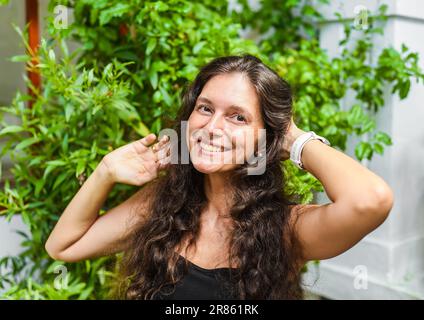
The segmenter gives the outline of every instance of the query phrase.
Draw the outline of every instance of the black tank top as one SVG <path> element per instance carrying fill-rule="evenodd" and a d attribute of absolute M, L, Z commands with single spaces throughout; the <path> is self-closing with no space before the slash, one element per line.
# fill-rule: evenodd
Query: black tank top
<path fill-rule="evenodd" d="M 155 296 L 154 300 L 231 300 L 238 299 L 235 295 L 232 289 L 235 283 L 235 271 L 238 269 L 230 268 L 224 268 L 206 269 L 194 264 L 180 255 L 178 263 L 180 263 L 181 268 L 186 260 L 188 263 L 188 270 L 180 282 L 176 283 L 174 291 L 170 294 L 160 293 Z"/>

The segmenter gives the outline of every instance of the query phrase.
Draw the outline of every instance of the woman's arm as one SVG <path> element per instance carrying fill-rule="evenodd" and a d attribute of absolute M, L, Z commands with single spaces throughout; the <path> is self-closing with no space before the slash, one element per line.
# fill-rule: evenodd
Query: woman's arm
<path fill-rule="evenodd" d="M 114 183 L 110 178 L 108 171 L 102 161 L 81 187 L 63 212 L 59 220 L 50 235 L 45 245 L 47 251 L 51 257 L 62 260 L 62 252 L 80 239 L 99 217 L 99 212 L 110 191 L 113 187 Z"/>
<path fill-rule="evenodd" d="M 111 254 L 123 250 L 127 243 L 127 239 L 134 224 L 146 218 L 150 200 L 152 195 L 151 190 L 160 168 L 165 168 L 164 161 L 168 158 L 160 158 L 149 146 L 156 140 L 156 136 L 151 134 L 146 137 L 123 146 L 106 155 L 82 186 L 65 209 L 49 237 L 45 245 L 46 250 L 52 258 L 69 262 L 73 262 L 85 259 Z M 127 200 L 100 216 L 99 212 L 102 206 L 114 184 L 119 182 L 143 187 Z M 167 140 L 163 139 L 156 144 L 157 152 L 165 148 Z"/>
<path fill-rule="evenodd" d="M 349 249 L 369 233 L 380 225 L 387 217 L 393 205 L 393 193 L 391 189 L 383 179 L 372 172 L 355 160 L 341 152 L 317 140 L 311 140 L 305 145 L 301 156 L 305 169 L 317 178 L 322 184 L 328 196 L 332 203 L 321 205 L 299 205 L 293 208 L 292 217 L 299 239 L 302 245 L 303 257 L 305 261 L 331 258 L 340 254 Z M 295 139 L 305 131 L 296 128 L 293 122 L 293 126 L 286 145 L 290 148 Z"/>
<path fill-rule="evenodd" d="M 103 165 L 99 165 L 86 181 L 66 208 L 44 246 L 52 258 L 68 262 L 74 262 L 109 255 L 126 249 L 132 226 L 147 217 L 148 200 L 152 197 L 149 192 L 154 183 L 149 183 L 135 193 L 126 200 L 100 216 L 99 211 L 114 183 L 110 181 L 108 174 Z"/>

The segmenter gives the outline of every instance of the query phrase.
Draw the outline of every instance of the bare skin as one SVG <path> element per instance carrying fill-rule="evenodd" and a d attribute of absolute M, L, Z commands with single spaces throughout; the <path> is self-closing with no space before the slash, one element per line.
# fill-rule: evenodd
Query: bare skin
<path fill-rule="evenodd" d="M 106 156 L 67 206 L 46 243 L 46 249 L 52 258 L 73 262 L 126 250 L 126 239 L 133 223 L 148 216 L 148 202 L 151 198 L 149 186 L 153 183 L 158 171 L 165 168 L 168 157 L 156 155 L 161 151 L 153 152 L 150 146 L 157 140 L 151 136 L 134 142 L 138 148 L 134 149 L 135 145 L 118 148 Z M 345 154 L 316 140 L 311 140 L 305 146 L 301 156 L 306 170 L 315 176 L 323 185 L 331 203 L 320 205 L 300 205 L 293 207 L 291 216 L 293 225 L 302 244 L 302 262 L 319 259 L 326 259 L 339 255 L 353 246 L 382 223 L 387 217 L 393 205 L 393 192 L 384 180 Z M 197 115 L 194 110 L 190 120 L 194 129 L 219 130 L 230 132 L 239 134 L 248 127 L 260 129 L 263 125 L 259 115 L 259 105 L 255 99 L 256 93 L 248 80 L 231 74 L 212 78 L 207 84 L 199 96 L 206 96 L 211 103 L 210 109 L 202 108 Z M 226 179 L 233 166 L 226 164 L 211 164 L 205 160 L 199 162 L 198 170 L 205 174 L 205 191 L 209 201 L 206 209 L 201 215 L 201 232 L 196 244 L 196 250 L 185 251 L 183 243 L 180 253 L 194 263 L 204 268 L 227 267 L 226 251 L 231 223 L 225 216 L 229 209 L 226 197 L 230 191 Z M 118 182 L 145 186 L 124 202 L 100 217 L 98 213 L 113 185 Z M 291 125 L 286 130 L 283 158 L 288 159 L 292 145 L 296 138 L 304 132 L 296 126 L 292 119 Z M 238 124 L 240 117 L 233 115 L 232 105 L 242 105 L 252 117 L 248 124 Z M 168 146 L 163 141 L 157 149 L 164 151 Z M 133 209 L 139 205 L 142 209 L 135 215 Z M 196 147 L 196 141 L 190 141 L 190 148 Z"/>
<path fill-rule="evenodd" d="M 316 177 L 322 184 L 331 203 L 319 204 L 299 205 L 293 208 L 291 216 L 302 245 L 304 262 L 312 260 L 321 260 L 334 257 L 346 251 L 385 221 L 393 205 L 394 197 L 391 189 L 383 179 L 363 166 L 357 161 L 337 150 L 317 140 L 311 140 L 305 146 L 301 156 L 305 169 Z M 285 158 L 289 155 L 288 151 L 296 138 L 304 132 L 296 126 L 292 119 L 285 148 Z"/>
<path fill-rule="evenodd" d="M 149 182 L 156 178 L 159 170 L 164 170 L 169 162 L 169 157 L 166 152 L 170 146 L 165 139 L 155 144 L 158 152 L 153 152 L 151 147 L 156 138 L 153 133 L 144 138 L 118 148 L 105 156 L 65 209 L 55 227 L 51 233 L 45 245 L 46 250 L 52 258 L 69 262 L 73 262 L 106 255 L 124 250 L 129 231 L 134 223 L 147 216 L 146 208 L 151 197 L 149 193 L 150 187 Z M 135 193 L 127 200 L 100 216 L 99 212 L 108 195 L 115 183 L 121 183 L 138 186 L 147 185 Z M 135 215 L 136 206 L 139 214 Z"/>
<path fill-rule="evenodd" d="M 228 164 L 224 161 L 213 163 L 209 162 L 209 154 L 195 156 L 200 148 L 194 133 L 201 131 L 202 142 L 209 143 L 220 146 L 226 146 L 233 143 L 231 151 L 235 160 L 237 158 L 236 150 L 241 149 L 245 152 L 244 159 L 254 151 L 249 149 L 251 139 L 257 141 L 257 135 L 249 136 L 250 131 L 256 133 L 258 129 L 265 128 L 262 120 L 258 98 L 255 89 L 247 78 L 239 73 L 214 76 L 204 87 L 197 100 L 193 111 L 188 119 L 189 129 L 188 145 L 190 146 L 190 155 L 198 160 L 194 163 L 194 167 L 205 175 L 205 193 L 208 199 L 208 205 L 206 209 L 201 215 L 201 230 L 195 248 L 185 251 L 186 247 L 183 245 L 179 253 L 195 264 L 208 269 L 228 266 L 228 251 L 229 235 L 231 228 L 231 220 L 226 217 L 231 205 L 228 201 L 231 188 L 227 180 L 230 172 L 236 168 L 236 162 Z M 237 110 L 234 106 L 241 108 Z"/>

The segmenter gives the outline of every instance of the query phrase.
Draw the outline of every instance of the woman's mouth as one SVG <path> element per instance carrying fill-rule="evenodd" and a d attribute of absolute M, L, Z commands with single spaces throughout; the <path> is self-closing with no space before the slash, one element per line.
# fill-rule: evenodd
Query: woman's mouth
<path fill-rule="evenodd" d="M 199 138 L 197 142 L 203 152 L 204 151 L 211 153 L 215 153 L 224 152 L 231 150 L 230 148 L 227 148 L 223 146 L 217 146 L 213 144 L 209 144 L 204 142 Z"/>

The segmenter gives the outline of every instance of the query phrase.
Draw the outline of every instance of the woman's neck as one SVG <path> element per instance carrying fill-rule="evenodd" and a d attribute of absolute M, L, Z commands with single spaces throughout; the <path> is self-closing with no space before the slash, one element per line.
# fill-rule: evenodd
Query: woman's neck
<path fill-rule="evenodd" d="M 205 193 L 208 200 L 208 204 L 205 213 L 205 217 L 213 224 L 217 224 L 228 218 L 229 210 L 230 210 L 231 190 L 229 182 L 229 178 L 228 174 L 222 173 L 213 173 L 205 175 L 204 183 Z"/>

